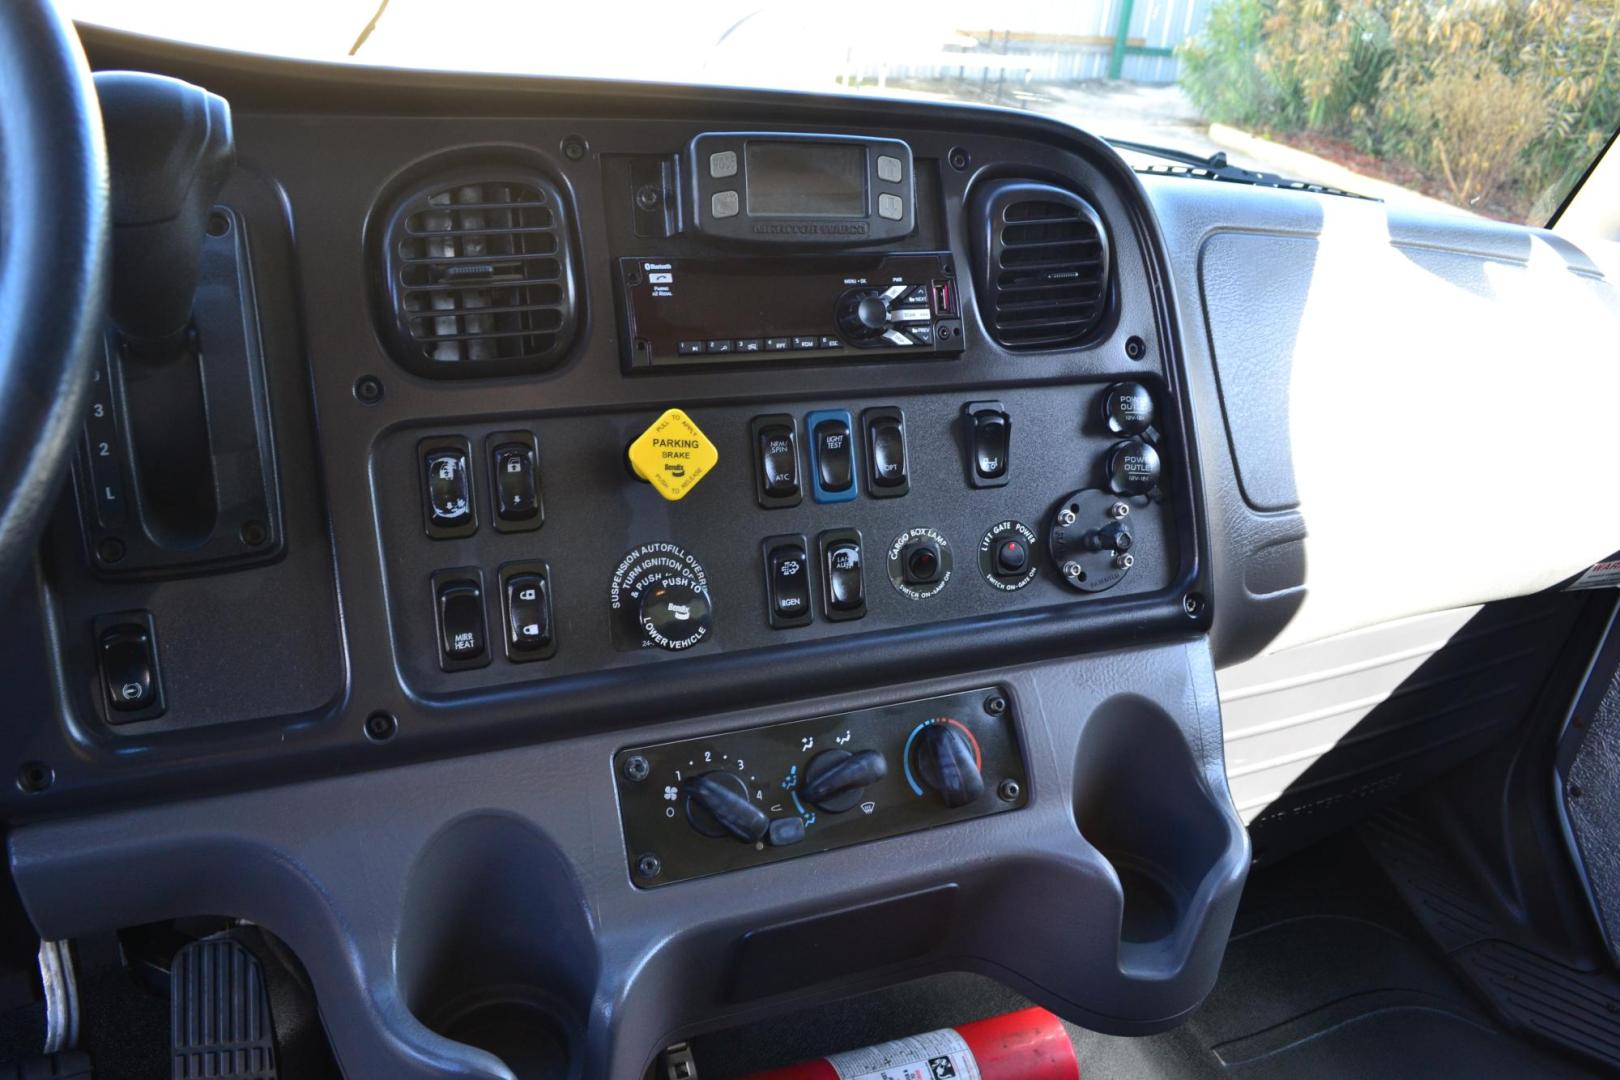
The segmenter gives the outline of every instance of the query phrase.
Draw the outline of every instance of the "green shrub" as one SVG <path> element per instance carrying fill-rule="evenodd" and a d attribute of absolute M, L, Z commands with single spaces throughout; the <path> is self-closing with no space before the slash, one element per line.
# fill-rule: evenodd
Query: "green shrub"
<path fill-rule="evenodd" d="M 1350 140 L 1367 152 L 1410 163 L 1434 176 L 1454 199 L 1473 206 L 1491 198 L 1510 204 L 1513 212 L 1545 218 L 1620 122 L 1620 0 L 1217 0 L 1202 33 L 1181 47 L 1182 83 L 1192 100 L 1213 119 L 1279 131 L 1314 130 Z"/>
<path fill-rule="evenodd" d="M 1429 79 L 1414 92 L 1410 113 L 1416 161 L 1430 173 L 1440 175 L 1453 202 L 1470 207 L 1485 202 L 1511 179 L 1524 151 L 1544 128 L 1548 109 L 1539 89 L 1529 80 L 1510 77 L 1487 58 L 1460 52 L 1437 63 Z"/>
<path fill-rule="evenodd" d="M 1263 43 L 1264 0 L 1221 0 L 1211 8 L 1203 34 L 1183 42 L 1178 51 L 1181 58 L 1180 81 L 1193 101 L 1212 118 L 1231 124 L 1270 124 L 1279 106 L 1274 93 L 1255 61 Z"/>

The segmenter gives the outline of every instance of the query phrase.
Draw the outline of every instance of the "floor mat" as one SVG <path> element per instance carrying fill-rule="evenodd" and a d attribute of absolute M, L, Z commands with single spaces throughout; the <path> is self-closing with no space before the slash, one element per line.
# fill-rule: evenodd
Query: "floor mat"
<path fill-rule="evenodd" d="M 1498 921 L 1491 905 L 1483 901 L 1416 821 L 1401 812 L 1389 811 L 1362 825 L 1360 833 L 1409 908 L 1497 1014 L 1511 1025 L 1577 1051 L 1609 1069 L 1620 1069 L 1620 980 L 1609 969 L 1581 970 L 1552 955 L 1514 927 Z"/>
<path fill-rule="evenodd" d="M 1387 1077 L 1578 1077 L 1592 1075 L 1581 1062 L 1511 1034 L 1472 996 L 1354 838 L 1341 836 L 1251 876 L 1217 986 L 1201 1009 L 1176 1031 L 1144 1038 L 1111 1037 L 1071 1027 L 1085 1080 L 1255 1080 Z M 695 1057 L 703 1080 L 716 1080 L 1025 1007 L 1025 999 L 988 979 L 951 974 L 694 1040 Z"/>

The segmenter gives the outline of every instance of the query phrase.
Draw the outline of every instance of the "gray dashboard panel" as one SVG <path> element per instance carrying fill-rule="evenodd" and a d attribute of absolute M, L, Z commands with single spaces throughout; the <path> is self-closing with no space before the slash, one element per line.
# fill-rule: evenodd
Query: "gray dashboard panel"
<path fill-rule="evenodd" d="M 1166 238 L 1183 320 L 1205 320 L 1183 334 L 1205 480 L 1217 608 L 1213 645 L 1217 665 L 1390 620 L 1528 594 L 1554 586 L 1620 547 L 1620 502 L 1590 495 L 1612 487 L 1613 412 L 1620 385 L 1613 344 L 1620 336 L 1620 247 L 1461 215 L 1423 215 L 1369 201 L 1160 177 L 1143 178 Z"/>
<path fill-rule="evenodd" d="M 47 939 L 204 912 L 249 918 L 284 938 L 307 965 L 342 1066 L 350 1076 L 424 1078 L 510 1076 L 496 1058 L 434 1033 L 435 986 L 525 996 L 565 1034 L 578 1076 L 638 1078 L 656 1050 L 681 1035 L 783 1010 L 804 1000 L 939 969 L 973 969 L 1000 979 L 1067 1017 L 1106 1031 L 1141 1032 L 1169 1026 L 1198 1004 L 1215 978 L 1249 859 L 1249 843 L 1225 790 L 1217 699 L 1206 645 L 1201 640 L 960 678 L 646 728 L 635 739 L 672 739 L 996 683 L 1008 690 L 1029 767 L 1030 803 L 1022 810 L 646 892 L 628 881 L 610 762 L 623 737 L 606 733 L 538 746 L 72 820 L 25 825 L 9 837 L 13 871 L 29 913 Z M 817 935 L 825 915 L 869 904 L 876 919 L 929 911 L 935 936 L 874 971 L 853 957 L 845 978 L 808 986 L 787 977 L 737 993 L 742 938 L 766 928 Z M 1140 918 L 1136 902 L 1147 878 L 1169 896 L 1171 916 Z M 945 888 L 948 900 L 916 905 Z"/>

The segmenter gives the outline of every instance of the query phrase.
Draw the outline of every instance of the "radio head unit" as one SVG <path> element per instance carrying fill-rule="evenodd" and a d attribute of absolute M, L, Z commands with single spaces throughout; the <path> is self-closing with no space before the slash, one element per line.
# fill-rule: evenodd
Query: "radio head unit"
<path fill-rule="evenodd" d="M 765 244 L 849 246 L 905 238 L 915 230 L 914 159 L 909 145 L 900 140 L 870 137 L 743 132 L 700 133 L 687 148 L 693 196 L 692 219 L 697 231 L 716 238 Z"/>
<path fill-rule="evenodd" d="M 777 361 L 900 360 L 958 354 L 964 350 L 963 324 L 953 261 L 949 252 L 847 253 L 834 254 L 758 255 L 723 257 L 626 257 L 620 259 L 622 330 L 628 369 L 701 364 L 739 364 Z"/>

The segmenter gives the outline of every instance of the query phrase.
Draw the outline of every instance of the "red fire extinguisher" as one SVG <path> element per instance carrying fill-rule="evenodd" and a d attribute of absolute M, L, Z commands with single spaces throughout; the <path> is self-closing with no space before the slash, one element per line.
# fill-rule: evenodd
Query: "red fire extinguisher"
<path fill-rule="evenodd" d="M 1080 1080 L 1079 1064 L 1067 1032 L 1057 1017 L 1043 1008 L 1030 1009 L 876 1045 L 749 1076 L 745 1080 Z"/>

